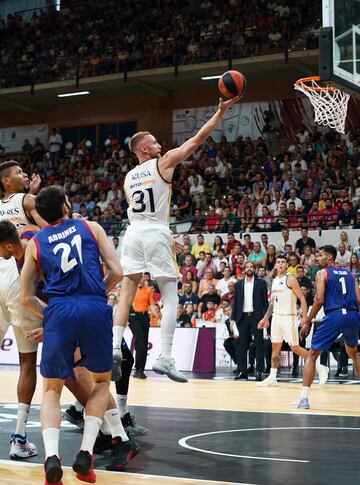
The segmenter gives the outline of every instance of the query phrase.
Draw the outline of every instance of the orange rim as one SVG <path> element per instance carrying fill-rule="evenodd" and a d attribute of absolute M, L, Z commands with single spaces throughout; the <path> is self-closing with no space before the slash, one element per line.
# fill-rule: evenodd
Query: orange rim
<path fill-rule="evenodd" d="M 338 89 L 330 86 L 322 87 L 320 87 L 306 86 L 305 83 L 313 81 L 320 81 L 320 76 L 311 76 L 313 77 L 308 77 L 302 78 L 296 81 L 294 85 L 299 86 L 302 84 L 302 88 L 305 90 L 310 91 L 314 91 L 318 92 L 323 91 L 335 91 Z"/>

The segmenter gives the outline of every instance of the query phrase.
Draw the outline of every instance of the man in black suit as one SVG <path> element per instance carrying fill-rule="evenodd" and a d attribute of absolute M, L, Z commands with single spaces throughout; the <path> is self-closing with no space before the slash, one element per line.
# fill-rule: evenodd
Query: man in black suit
<path fill-rule="evenodd" d="M 229 336 L 229 337 L 224 340 L 223 344 L 224 348 L 231 358 L 237 367 L 233 371 L 234 374 L 239 374 L 238 359 L 239 361 L 239 347 L 240 343 L 237 328 L 235 329 L 236 333 L 234 332 L 235 322 L 231 319 L 232 309 L 231 305 L 228 304 L 224 306 L 223 311 L 226 317 L 225 323 Z"/>
<path fill-rule="evenodd" d="M 257 278 L 254 273 L 255 269 L 254 265 L 252 261 L 248 261 L 245 265 L 244 275 L 246 276 L 235 284 L 235 298 L 232 313 L 232 319 L 236 322 L 239 332 L 239 359 L 238 363 L 239 369 L 239 374 L 234 380 L 248 379 L 247 370 L 247 354 L 251 340 L 253 334 L 256 350 L 256 380 L 261 382 L 262 378 L 261 374 L 264 370 L 264 346 L 263 331 L 257 328 L 258 323 L 264 316 L 268 308 L 268 301 L 267 286 L 264 280 Z"/>

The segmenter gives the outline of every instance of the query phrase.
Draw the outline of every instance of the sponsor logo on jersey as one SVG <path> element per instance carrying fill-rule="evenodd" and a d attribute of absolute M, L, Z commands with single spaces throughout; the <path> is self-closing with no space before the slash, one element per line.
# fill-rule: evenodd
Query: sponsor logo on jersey
<path fill-rule="evenodd" d="M 147 185 L 155 183 L 155 179 L 147 179 L 140 182 L 136 182 L 136 183 L 130 185 L 130 190 L 136 188 L 146 185 Z"/>

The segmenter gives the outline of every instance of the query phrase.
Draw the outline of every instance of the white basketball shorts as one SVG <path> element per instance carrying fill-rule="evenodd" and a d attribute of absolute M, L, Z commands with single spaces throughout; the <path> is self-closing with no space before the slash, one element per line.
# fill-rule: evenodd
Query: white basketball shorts
<path fill-rule="evenodd" d="M 299 337 L 297 323 L 295 315 L 280 315 L 274 314 L 272 318 L 271 327 L 271 341 L 274 343 L 281 343 L 285 341 L 291 346 L 299 345 Z"/>
<path fill-rule="evenodd" d="M 149 272 L 153 278 L 162 277 L 177 278 L 179 273 L 176 261 L 175 246 L 174 240 L 171 231 L 166 223 L 146 222 L 135 222 L 128 226 L 121 245 L 121 263 L 124 276 L 146 272 Z"/>
<path fill-rule="evenodd" d="M 25 339 L 25 331 L 41 327 L 42 323 L 41 319 L 27 310 L 23 309 L 20 303 L 20 279 L 15 259 L 11 258 L 7 260 L 0 258 L 0 342 L 2 342 L 9 326 L 12 325 L 19 352 L 24 353 L 35 352 L 38 346 L 36 342 Z"/>

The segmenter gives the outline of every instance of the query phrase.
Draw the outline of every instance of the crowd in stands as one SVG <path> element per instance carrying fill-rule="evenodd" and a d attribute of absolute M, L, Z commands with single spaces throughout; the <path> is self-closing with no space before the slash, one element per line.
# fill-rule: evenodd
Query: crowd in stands
<path fill-rule="evenodd" d="M 292 230 L 299 230 L 304 226 L 310 229 L 331 229 L 339 227 L 360 227 L 359 185 L 360 167 L 359 143 L 360 139 L 360 130 L 342 135 L 330 130 L 321 133 L 315 126 L 308 130 L 301 126 L 293 139 L 285 146 L 281 146 L 278 153 L 269 153 L 265 141 L 261 138 L 255 141 L 239 136 L 235 142 L 229 143 L 224 136 L 218 144 L 211 138 L 186 161 L 178 167 L 174 175 L 171 214 L 171 222 L 190 222 L 190 233 L 208 232 L 215 233 L 280 231 L 284 226 Z M 126 223 L 127 202 L 123 192 L 123 184 L 126 173 L 137 163 L 126 145 L 122 144 L 113 136 L 109 135 L 103 147 L 94 147 L 85 139 L 75 146 L 63 140 L 60 133 L 53 128 L 47 148 L 38 140 L 25 140 L 19 159 L 24 171 L 39 173 L 45 184 L 59 184 L 64 186 L 71 199 L 74 211 L 100 223 L 109 235 L 119 235 Z M 163 142 L 163 154 L 168 150 L 167 143 Z"/>
<path fill-rule="evenodd" d="M 75 76 L 86 77 L 130 70 L 146 69 L 227 59 L 230 55 L 234 58 L 249 57 L 284 50 L 285 37 L 291 43 L 296 40 L 301 32 L 309 30 L 321 13 L 321 1 L 299 0 L 295 2 L 279 0 L 227 0 L 220 3 L 213 0 L 158 0 L 150 5 L 145 0 L 100 0 L 93 2 L 82 0 L 66 0 L 61 2 L 61 11 L 51 7 L 43 11 L 35 11 L 31 19 L 25 22 L 21 12 L 10 14 L 7 19 L 0 19 L 0 87 L 9 87 L 74 78 Z M 310 48 L 316 47 L 316 39 L 309 39 L 306 45 Z"/>

